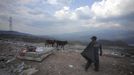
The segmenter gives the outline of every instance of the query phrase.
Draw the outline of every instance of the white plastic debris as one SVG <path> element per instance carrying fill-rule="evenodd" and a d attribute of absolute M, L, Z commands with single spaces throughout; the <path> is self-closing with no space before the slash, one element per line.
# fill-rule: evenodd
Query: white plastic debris
<path fill-rule="evenodd" d="M 75 67 L 72 65 L 71 65 L 67 65 L 71 68 Z"/>
<path fill-rule="evenodd" d="M 41 52 L 45 49 L 42 47 L 37 47 L 36 51 L 39 52 Z"/>
<path fill-rule="evenodd" d="M 9 60 L 5 63 L 9 63 L 15 60 L 15 58 L 13 58 Z"/>
<path fill-rule="evenodd" d="M 114 66 L 117 64 L 112 64 Z"/>
<path fill-rule="evenodd" d="M 131 75 L 134 73 L 132 72 L 130 72 Z"/>

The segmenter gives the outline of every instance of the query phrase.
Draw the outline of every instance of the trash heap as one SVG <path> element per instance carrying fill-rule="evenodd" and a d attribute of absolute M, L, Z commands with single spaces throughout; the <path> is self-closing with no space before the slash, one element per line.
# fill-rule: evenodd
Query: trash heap
<path fill-rule="evenodd" d="M 32 67 L 31 65 L 26 65 L 24 62 L 18 61 L 14 58 L 6 60 L 8 59 L 6 58 L 4 58 L 0 57 L 0 71 L 1 75 L 31 75 L 37 72 L 38 71 L 36 67 Z"/>
<path fill-rule="evenodd" d="M 18 56 L 19 55 L 23 57 L 23 56 L 26 57 L 31 57 L 37 59 L 37 58 L 34 57 L 39 57 L 42 56 L 42 57 L 40 58 L 44 58 L 43 57 L 42 55 L 46 54 L 45 53 L 47 54 L 47 52 L 50 53 L 48 52 L 54 49 L 50 47 L 51 48 L 37 47 L 28 43 L 22 43 L 24 42 L 19 43 L 19 42 L 6 41 L 2 42 L 4 41 L 0 41 L 0 75 L 31 75 L 38 71 L 38 68 L 35 66 L 26 64 L 24 60 L 20 60 L 17 58 Z M 26 50 L 26 51 L 24 50 L 24 54 L 25 52 L 24 56 L 22 52 L 22 56 L 21 53 L 23 49 L 27 49 Z M 40 62 L 42 59 L 38 59 Z"/>
<path fill-rule="evenodd" d="M 32 60 L 37 61 L 41 61 L 45 58 L 53 53 L 54 48 L 50 47 L 36 47 L 32 46 L 28 46 L 26 47 L 21 49 L 17 56 L 17 58 L 21 59 Z"/>

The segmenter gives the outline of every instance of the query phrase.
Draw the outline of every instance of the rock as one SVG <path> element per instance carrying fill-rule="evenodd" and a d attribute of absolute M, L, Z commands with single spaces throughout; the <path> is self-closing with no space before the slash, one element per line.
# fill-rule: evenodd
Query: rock
<path fill-rule="evenodd" d="M 38 71 L 36 68 L 30 68 L 28 69 L 23 71 L 21 75 L 32 75 Z"/>
<path fill-rule="evenodd" d="M 131 63 L 132 66 L 134 66 L 134 63 Z"/>
<path fill-rule="evenodd" d="M 14 69 L 14 72 L 19 72 L 19 73 L 23 71 L 25 63 L 23 61 L 21 64 L 17 66 L 18 67 Z"/>
<path fill-rule="evenodd" d="M 6 65 L 2 62 L 0 62 L 0 68 L 2 69 L 6 67 Z"/>
<path fill-rule="evenodd" d="M 114 66 L 117 64 L 112 64 Z"/>
<path fill-rule="evenodd" d="M 0 70 L 0 75 L 12 75 L 6 71 L 5 71 L 1 69 Z"/>
<path fill-rule="evenodd" d="M 6 61 L 6 57 L 2 56 L 0 58 L 0 62 L 5 62 Z"/>
<path fill-rule="evenodd" d="M 126 57 L 131 57 L 131 54 L 127 54 L 129 53 L 125 54 Z"/>
<path fill-rule="evenodd" d="M 130 56 L 133 58 L 134 58 L 134 55 Z"/>
<path fill-rule="evenodd" d="M 14 58 L 7 60 L 6 64 L 7 63 L 9 63 L 15 60 L 15 58 Z"/>
<path fill-rule="evenodd" d="M 130 75 L 133 75 L 133 72 L 130 72 Z"/>

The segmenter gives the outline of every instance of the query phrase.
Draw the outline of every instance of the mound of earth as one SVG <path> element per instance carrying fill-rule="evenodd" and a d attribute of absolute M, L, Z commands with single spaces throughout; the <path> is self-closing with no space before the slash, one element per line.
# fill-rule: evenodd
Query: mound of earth
<path fill-rule="evenodd" d="M 108 56 L 104 56 L 100 57 L 100 71 L 98 72 L 93 71 L 94 67 L 92 64 L 91 66 L 87 72 L 84 69 L 86 62 L 86 60 L 81 56 L 79 51 L 75 52 L 77 51 L 71 51 L 67 50 L 65 51 L 60 51 L 53 53 L 55 54 L 48 57 L 48 58 L 41 62 L 26 61 L 27 64 L 36 66 L 37 68 L 38 66 L 39 71 L 34 74 L 35 75 L 99 75 L 97 74 L 102 75 L 133 75 L 134 73 L 133 67 L 134 67 L 129 64 L 129 59 L 127 58 L 120 58 Z"/>

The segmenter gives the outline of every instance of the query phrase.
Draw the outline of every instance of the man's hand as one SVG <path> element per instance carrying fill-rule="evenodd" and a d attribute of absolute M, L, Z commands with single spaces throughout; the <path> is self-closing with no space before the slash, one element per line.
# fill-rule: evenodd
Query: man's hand
<path fill-rule="evenodd" d="M 100 53 L 100 56 L 102 56 L 102 53 Z"/>
<path fill-rule="evenodd" d="M 100 45 L 100 55 L 101 57 L 103 52 L 102 51 L 102 45 Z"/>

